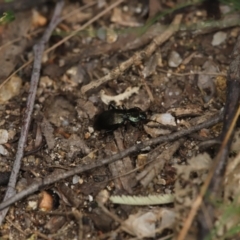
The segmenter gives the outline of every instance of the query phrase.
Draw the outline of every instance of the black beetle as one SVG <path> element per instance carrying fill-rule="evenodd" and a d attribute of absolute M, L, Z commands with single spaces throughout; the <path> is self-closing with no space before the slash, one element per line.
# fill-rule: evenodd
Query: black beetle
<path fill-rule="evenodd" d="M 133 125 L 135 125 L 138 123 L 147 119 L 146 113 L 143 112 L 140 108 L 136 107 L 129 109 L 118 109 L 116 108 L 112 105 L 110 105 L 108 110 L 101 113 L 97 116 L 94 127 L 97 130 L 102 130 L 111 131 L 115 130 L 119 127 L 129 122 Z"/>

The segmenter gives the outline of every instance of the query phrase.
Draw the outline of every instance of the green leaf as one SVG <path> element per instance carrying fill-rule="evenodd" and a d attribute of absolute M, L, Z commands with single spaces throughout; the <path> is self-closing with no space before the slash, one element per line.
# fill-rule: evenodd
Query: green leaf
<path fill-rule="evenodd" d="M 10 22 L 15 20 L 15 14 L 14 16 L 13 12 L 9 11 L 5 12 L 4 12 L 2 16 L 1 18 L 0 16 L 0 25 L 2 25 Z"/>

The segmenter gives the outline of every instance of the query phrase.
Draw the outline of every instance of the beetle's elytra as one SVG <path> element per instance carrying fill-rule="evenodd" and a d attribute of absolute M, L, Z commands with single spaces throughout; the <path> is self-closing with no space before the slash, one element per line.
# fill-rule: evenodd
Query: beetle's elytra
<path fill-rule="evenodd" d="M 147 119 L 146 113 L 141 110 L 141 109 L 136 107 L 129 109 L 118 109 L 116 108 L 112 105 L 110 105 L 110 109 L 99 114 L 96 119 L 94 128 L 97 130 L 101 130 L 112 131 L 125 124 L 128 122 L 132 123 L 133 125 L 138 123 Z"/>

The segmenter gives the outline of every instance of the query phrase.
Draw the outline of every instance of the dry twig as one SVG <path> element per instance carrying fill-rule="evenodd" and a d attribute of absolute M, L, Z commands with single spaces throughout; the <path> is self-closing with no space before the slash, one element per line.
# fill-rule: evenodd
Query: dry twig
<path fill-rule="evenodd" d="M 23 11 L 42 4 L 46 3 L 49 0 L 34 0 L 36 1 L 28 0 L 19 0 L 17 1 L 9 1 L 1 2 L 0 7 L 0 14 L 3 14 L 4 12 L 11 11 L 15 13 L 21 11 Z"/>
<path fill-rule="evenodd" d="M 141 172 L 136 177 L 139 182 L 140 180 L 141 185 L 144 187 L 148 186 L 151 181 L 156 177 L 163 168 L 166 163 L 167 162 L 171 159 L 173 155 L 179 148 L 183 143 L 185 141 L 184 137 L 183 139 L 179 139 L 179 140 L 174 142 L 169 145 L 160 153 L 161 147 L 159 150 L 158 146 L 151 154 L 150 152 L 150 159 L 154 159 L 154 161 L 147 167 Z"/>
<path fill-rule="evenodd" d="M 184 224 L 184 226 L 179 234 L 177 238 L 177 240 L 182 240 L 186 239 L 186 236 L 191 225 L 202 203 L 203 199 L 204 196 L 209 186 L 213 176 L 218 166 L 221 159 L 221 155 L 222 155 L 225 148 L 228 143 L 235 125 L 235 124 L 240 113 L 240 108 L 239 108 L 233 120 L 228 132 L 225 137 L 221 145 L 220 151 L 218 153 L 214 161 L 212 168 L 209 172 L 207 177 L 203 185 L 199 194 L 195 200 L 192 204 L 192 207 Z"/>
<path fill-rule="evenodd" d="M 222 120 L 222 112 L 216 116 L 199 125 L 196 125 L 191 128 L 176 132 L 168 136 L 163 136 L 143 142 L 135 145 L 125 150 L 107 158 L 102 159 L 98 160 L 91 164 L 85 165 L 81 165 L 75 168 L 60 175 L 50 175 L 38 182 L 31 185 L 26 189 L 12 197 L 0 204 L 0 210 L 5 208 L 15 202 L 20 200 L 25 197 L 37 191 L 41 188 L 48 185 L 76 174 L 79 174 L 104 165 L 109 164 L 130 155 L 131 154 L 139 152 L 143 149 L 147 147 L 151 146 L 165 142 L 173 141 L 192 133 L 200 130 L 203 128 L 207 128 L 212 126 L 216 124 Z"/>
<path fill-rule="evenodd" d="M 122 173 L 130 172 L 133 168 L 132 162 L 130 158 L 128 157 L 126 157 L 123 159 L 108 165 L 113 177 L 115 177 Z M 115 188 L 118 193 L 118 191 L 122 192 L 124 190 L 129 193 L 133 193 L 132 188 L 136 183 L 134 174 L 129 174 L 127 175 L 122 177 L 122 176 L 115 179 Z M 124 150 L 123 137 L 121 132 L 119 128 L 118 130 L 114 131 L 114 136 L 118 151 L 120 152 Z"/>
<path fill-rule="evenodd" d="M 4 44 L 0 46 L 0 51 L 6 47 L 18 42 L 24 37 L 27 38 L 32 37 L 32 36 L 41 32 L 43 32 L 43 28 L 39 28 L 41 29 L 36 29 L 33 31 L 29 33 L 24 36 L 19 37 L 11 41 L 9 41 Z M 71 16 L 71 17 L 75 15 L 76 14 L 77 14 L 81 11 L 82 11 L 95 4 L 96 3 L 92 2 L 87 4 L 82 7 L 77 8 L 64 15 L 61 20 L 62 21 L 66 19 Z"/>
<path fill-rule="evenodd" d="M 76 209 L 72 211 L 72 213 L 75 218 L 76 221 L 78 225 L 78 240 L 82 240 L 83 238 L 83 224 L 82 217 L 82 213 Z"/>
<path fill-rule="evenodd" d="M 232 55 L 232 61 L 230 64 L 227 77 L 227 94 L 225 108 L 223 124 L 223 128 L 221 138 L 222 142 L 216 160 L 215 169 L 211 170 L 214 171 L 213 176 L 209 185 L 208 191 L 211 195 L 207 198 L 205 198 L 205 203 L 208 208 L 208 212 L 212 212 L 211 217 L 212 223 L 214 220 L 214 216 L 213 211 L 214 207 L 208 199 L 216 199 L 219 194 L 221 194 L 221 187 L 225 173 L 230 149 L 232 143 L 235 126 L 236 120 L 239 116 L 240 110 L 240 64 L 240 35 L 239 35 L 236 43 L 233 50 Z M 204 221 L 201 225 L 201 233 L 204 239 L 208 234 L 209 236 L 210 229 Z"/>
<path fill-rule="evenodd" d="M 17 179 L 18 174 L 20 169 L 21 162 L 24 152 L 24 147 L 27 139 L 28 131 L 35 101 L 37 87 L 38 85 L 41 67 L 41 63 L 44 49 L 45 45 L 48 41 L 53 31 L 58 24 L 60 19 L 60 15 L 64 4 L 64 0 L 60 0 L 57 4 L 51 21 L 43 36 L 39 42 L 33 47 L 34 53 L 34 61 L 29 93 L 27 101 L 27 104 L 23 121 L 23 124 L 17 150 L 16 156 L 11 174 L 8 186 L 4 199 L 5 200 L 15 195 L 15 187 Z M 7 208 L 0 212 L 0 225 L 1 225 L 8 210 Z"/>
<path fill-rule="evenodd" d="M 161 69 L 157 69 L 161 72 L 172 75 L 178 76 L 182 76 L 197 75 L 202 75 L 200 74 L 204 75 L 217 76 L 224 76 L 225 78 L 226 74 L 222 73 L 213 73 L 197 72 L 181 73 L 177 73 L 168 71 Z"/>
<path fill-rule="evenodd" d="M 158 36 L 164 32 L 167 27 L 158 23 L 156 23 L 148 28 L 142 36 L 141 33 L 143 27 L 136 28 L 136 27 L 128 29 L 129 30 L 120 34 L 116 42 L 110 44 L 104 42 L 93 48 L 93 45 L 85 46 L 83 50 L 82 48 L 80 53 L 72 54 L 65 59 L 66 64 L 62 67 L 64 72 L 71 67 L 79 62 L 84 59 L 90 59 L 95 58 L 99 56 L 110 54 L 114 52 L 122 51 L 120 52 L 125 52 L 130 50 L 134 50 L 146 45 L 154 38 Z"/>
<path fill-rule="evenodd" d="M 49 48 L 44 51 L 44 54 L 48 53 L 55 49 L 59 46 L 64 43 L 71 38 L 76 35 L 80 31 L 84 29 L 104 15 L 122 2 L 125 0 L 120 0 L 111 5 L 103 11 L 94 17 L 74 31 L 69 35 L 64 38 L 60 41 L 56 43 L 56 44 Z M 0 88 L 16 74 L 26 67 L 27 66 L 32 63 L 33 59 L 30 59 L 29 61 L 25 63 L 9 76 L 0 86 Z M 90 3 L 86 5 L 89 7 L 95 3 Z"/>
<path fill-rule="evenodd" d="M 223 124 L 222 136 L 221 137 L 222 141 L 224 141 L 229 133 L 233 121 L 236 116 L 236 114 L 239 109 L 240 101 L 240 33 L 238 38 L 233 50 L 232 55 L 232 61 L 230 64 L 227 76 L 227 94 L 225 108 Z M 220 184 L 224 175 L 229 151 L 232 141 L 235 126 L 234 126 L 231 133 L 231 137 L 229 137 L 229 140 L 225 147 L 221 156 L 221 159 L 214 175 L 214 178 L 211 183 L 212 188 L 210 190 L 214 192 L 214 195 L 219 190 Z M 222 145 L 219 151 L 222 151 Z"/>
<path fill-rule="evenodd" d="M 135 53 L 131 58 L 126 61 L 122 63 L 117 67 L 113 69 L 110 73 L 96 81 L 90 83 L 86 85 L 81 88 L 82 93 L 85 93 L 90 90 L 96 88 L 105 83 L 115 78 L 116 78 L 123 72 L 135 63 L 141 62 L 144 58 L 149 58 L 156 49 L 158 47 L 170 38 L 178 29 L 182 18 L 181 14 L 178 15 L 177 14 L 169 28 L 159 36 L 155 37 L 152 41 L 151 44 L 148 45 L 145 50 Z"/>

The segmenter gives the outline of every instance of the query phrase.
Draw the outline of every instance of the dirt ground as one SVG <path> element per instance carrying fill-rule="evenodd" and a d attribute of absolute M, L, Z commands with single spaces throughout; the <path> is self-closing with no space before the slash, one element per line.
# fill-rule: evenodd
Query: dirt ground
<path fill-rule="evenodd" d="M 0 239 L 200 239 L 239 239 L 240 230 L 239 225 L 240 136 L 238 126 L 240 83 L 239 69 L 240 33 L 239 21 L 240 10 L 235 2 L 208 1 L 187 3 L 180 0 L 171 1 L 157 0 L 109 1 L 105 0 L 87 1 L 51 1 L 41 0 L 33 1 L 25 0 L 8 2 L 0 0 L 0 67 L 0 191 L 1 209 L 7 189 L 12 187 L 17 193 L 5 215 L 0 213 Z M 8 183 L 11 172 L 16 172 L 16 186 Z M 52 23 L 57 25 L 50 32 L 49 39 L 42 37 Z M 21 161 L 19 170 L 14 163 L 18 157 Z M 53 20 L 58 7 L 61 14 Z"/>

